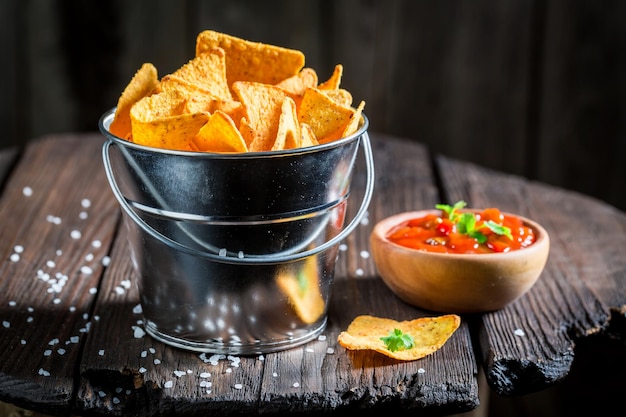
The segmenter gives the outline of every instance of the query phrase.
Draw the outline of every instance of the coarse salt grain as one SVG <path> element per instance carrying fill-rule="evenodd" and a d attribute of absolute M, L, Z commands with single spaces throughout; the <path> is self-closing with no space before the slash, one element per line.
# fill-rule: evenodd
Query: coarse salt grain
<path fill-rule="evenodd" d="M 300 386 L 299 382 L 294 382 L 293 384 L 293 388 L 294 387 L 296 388 Z"/>
<path fill-rule="evenodd" d="M 81 206 L 84 208 L 89 208 L 91 205 L 91 201 L 89 199 L 85 198 L 81 200 Z"/>
<path fill-rule="evenodd" d="M 515 329 L 513 333 L 514 333 L 514 335 L 521 337 L 525 336 L 525 332 L 521 329 L 517 328 L 519 329 Z"/>
<path fill-rule="evenodd" d="M 105 352 L 105 351 L 104 349 L 100 349 L 98 353 L 100 357 L 101 356 L 104 356 Z"/>
<path fill-rule="evenodd" d="M 18 262 L 20 259 L 20 255 L 16 253 L 14 253 L 10 255 L 10 258 L 11 262 Z"/>
<path fill-rule="evenodd" d="M 156 357 L 153 361 L 153 362 L 155 365 L 159 365 L 161 362 L 161 360 L 157 358 Z"/>
<path fill-rule="evenodd" d="M 174 375 L 180 378 L 181 377 L 187 374 L 186 373 L 185 371 L 180 371 L 176 370 L 178 371 L 174 371 Z"/>
<path fill-rule="evenodd" d="M 418 370 L 418 374 L 423 374 L 425 373 L 425 369 L 423 368 L 419 368 Z"/>
<path fill-rule="evenodd" d="M 97 293 L 97 288 L 93 287 L 89 289 L 89 293 L 92 294 L 92 295 Z"/>
<path fill-rule="evenodd" d="M 38 372 L 39 375 L 45 376 L 49 376 L 51 375 L 50 372 L 42 368 L 40 368 Z"/>
<path fill-rule="evenodd" d="M 355 272 L 356 276 L 363 276 L 364 274 L 364 270 L 362 268 L 358 268 Z"/>
<path fill-rule="evenodd" d="M 135 314 L 141 314 L 142 312 L 142 308 L 141 304 L 136 304 L 138 305 L 134 306 L 132 312 Z"/>
<path fill-rule="evenodd" d="M 93 272 L 92 268 L 87 266 L 82 266 L 80 269 L 81 273 L 85 275 L 91 275 Z"/>
<path fill-rule="evenodd" d="M 328 347 L 330 348 L 327 348 L 326 353 L 329 354 L 334 354 L 334 349 L 332 347 Z"/>
<path fill-rule="evenodd" d="M 106 267 L 107 266 L 110 264 L 110 257 L 108 256 L 104 256 L 102 259 L 102 265 Z"/>
<path fill-rule="evenodd" d="M 164 385 L 165 388 L 172 388 L 173 386 L 173 381 L 169 380 L 171 381 L 166 381 Z"/>
<path fill-rule="evenodd" d="M 93 248 L 100 248 L 102 246 L 102 242 L 99 240 L 93 240 L 91 244 Z"/>
<path fill-rule="evenodd" d="M 211 377 L 211 374 L 208 372 L 203 372 L 201 373 L 200 374 L 200 378 L 207 378 Z"/>
<path fill-rule="evenodd" d="M 236 383 L 234 386 L 234 388 L 239 390 L 243 388 L 243 385 L 239 383 Z"/>
<path fill-rule="evenodd" d="M 139 370 L 140 373 L 144 373 L 148 370 L 146 368 L 142 367 L 140 367 Z"/>
<path fill-rule="evenodd" d="M 368 251 L 364 250 L 363 249 L 360 253 L 360 256 L 365 259 L 369 258 L 370 257 L 370 253 Z"/>
<path fill-rule="evenodd" d="M 25 248 L 21 245 L 15 245 L 14 248 L 14 252 L 17 253 L 23 253 L 24 249 Z"/>
<path fill-rule="evenodd" d="M 80 231 L 78 230 L 72 230 L 70 234 L 71 238 L 74 239 L 80 239 L 82 235 Z"/>
<path fill-rule="evenodd" d="M 145 332 L 141 327 L 137 326 L 131 326 L 133 330 L 134 338 L 140 339 L 138 338 L 143 338 L 145 334 Z"/>
<path fill-rule="evenodd" d="M 8 321 L 3 321 L 2 324 L 4 328 L 10 328 L 10 322 Z"/>
<path fill-rule="evenodd" d="M 27 186 L 25 186 L 22 191 L 23 195 L 27 197 L 29 197 L 33 195 L 33 189 L 31 187 Z"/>

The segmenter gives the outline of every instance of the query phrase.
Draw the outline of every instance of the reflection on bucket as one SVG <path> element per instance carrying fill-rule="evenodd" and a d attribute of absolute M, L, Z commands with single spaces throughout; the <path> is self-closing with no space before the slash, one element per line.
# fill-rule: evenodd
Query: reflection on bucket
<path fill-rule="evenodd" d="M 171 151 L 140 146 L 116 137 L 107 131 L 115 113 L 113 108 L 100 119 L 100 130 L 108 138 L 103 147 L 103 159 L 110 186 L 124 213 L 133 264 L 139 278 L 138 286 L 147 332 L 156 339 L 181 348 L 205 352 L 236 354 L 258 354 L 294 347 L 317 337 L 324 330 L 339 244 L 355 228 L 365 213 L 373 191 L 373 164 L 367 129 L 367 120 L 355 135 L 324 145 L 278 152 L 223 154 Z M 367 185 L 360 208 L 348 225 L 344 226 L 352 172 L 360 143 L 363 149 L 367 167 Z"/>

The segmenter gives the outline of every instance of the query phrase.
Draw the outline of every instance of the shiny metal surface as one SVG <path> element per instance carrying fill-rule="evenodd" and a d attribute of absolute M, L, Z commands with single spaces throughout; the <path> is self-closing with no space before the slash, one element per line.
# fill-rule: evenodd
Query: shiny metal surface
<path fill-rule="evenodd" d="M 108 130 L 114 114 L 112 109 L 100 119 L 100 129 L 108 140 L 103 147 L 103 158 L 109 183 L 125 214 L 133 263 L 139 278 L 139 291 L 148 333 L 166 343 L 190 350 L 235 354 L 263 353 L 292 347 L 313 339 L 325 328 L 328 297 L 331 291 L 338 245 L 362 217 L 369 203 L 373 186 L 373 164 L 367 136 L 367 121 L 357 134 L 336 143 L 291 151 L 241 154 L 219 154 L 169 151 L 139 146 L 111 135 Z M 354 164 L 360 143 L 363 144 L 368 170 L 368 191 L 356 216 L 344 228 L 344 216 Z"/>

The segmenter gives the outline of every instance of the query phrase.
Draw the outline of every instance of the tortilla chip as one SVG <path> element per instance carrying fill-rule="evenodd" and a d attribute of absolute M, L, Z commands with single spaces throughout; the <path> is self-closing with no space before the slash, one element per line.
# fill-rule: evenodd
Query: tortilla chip
<path fill-rule="evenodd" d="M 456 314 L 442 315 L 444 316 L 419 318 L 409 321 L 398 321 L 366 315 L 356 317 L 348 327 L 346 331 L 341 332 L 338 337 L 339 344 L 348 350 L 373 350 L 395 359 L 407 361 L 419 359 L 433 353 L 442 347 L 460 325 L 462 319 Z M 395 329 L 399 329 L 403 333 L 412 336 L 414 343 L 414 347 L 393 351 L 389 350 L 382 338 L 389 336 Z"/>
<path fill-rule="evenodd" d="M 351 135 L 357 131 L 360 127 L 362 122 L 362 113 L 365 105 L 365 101 L 361 101 L 359 105 L 355 111 L 350 121 L 343 132 L 342 137 L 347 137 Z"/>
<path fill-rule="evenodd" d="M 182 111 L 185 105 L 185 98 L 183 94 L 175 91 L 166 91 L 161 93 L 145 97 L 136 103 L 130 110 L 133 142 L 142 145 L 160 148 L 178 150 L 189 150 L 193 139 L 200 129 L 208 120 L 208 113 L 183 114 Z"/>
<path fill-rule="evenodd" d="M 325 95 L 331 99 L 336 103 L 342 106 L 351 107 L 353 98 L 350 92 L 344 89 L 335 89 L 333 90 L 321 90 Z"/>
<path fill-rule="evenodd" d="M 130 109 L 135 103 L 144 97 L 148 96 L 156 87 L 158 83 L 158 77 L 157 70 L 152 63 L 144 63 L 136 72 L 129 83 L 125 88 L 118 100 L 118 102 L 114 117 L 109 129 L 111 133 L 121 138 L 129 139 L 131 135 L 131 130 Z"/>
<path fill-rule="evenodd" d="M 284 91 L 276 86 L 252 82 L 239 81 L 233 84 L 233 89 L 243 106 L 245 122 L 242 120 L 240 127 L 243 136 L 246 141 L 249 151 L 255 152 L 260 151 L 269 151 L 272 147 L 274 143 L 278 132 L 278 128 L 282 111 L 282 104 L 286 96 Z"/>
<path fill-rule="evenodd" d="M 305 93 L 300 105 L 299 114 L 299 121 L 310 125 L 319 143 L 324 143 L 341 138 L 346 128 L 349 124 L 355 112 L 353 108 L 338 104 L 318 89 L 309 88 Z"/>
<path fill-rule="evenodd" d="M 318 81 L 318 76 L 314 69 L 310 68 L 303 68 L 299 73 L 291 77 L 287 78 L 275 85 L 282 89 L 293 98 L 294 97 L 299 97 L 303 96 L 307 88 L 316 88 Z"/>
<path fill-rule="evenodd" d="M 199 131 L 193 140 L 194 145 L 196 146 L 198 151 L 209 152 L 247 152 L 247 146 L 241 134 L 230 117 L 225 112 L 217 111 L 210 116 L 208 121 Z"/>
<path fill-rule="evenodd" d="M 187 84 L 195 87 L 192 91 L 200 91 L 215 98 L 231 100 L 232 96 L 226 78 L 226 60 L 224 50 L 217 48 L 208 50 L 191 60 L 173 73 L 166 76 L 161 80 L 161 84 L 174 83 L 173 88 L 183 88 Z M 160 86 L 164 89 L 168 89 L 167 86 Z"/>
<path fill-rule="evenodd" d="M 341 64 L 337 64 L 334 69 L 333 73 L 328 80 L 324 82 L 319 84 L 318 89 L 323 90 L 333 90 L 338 89 L 341 82 L 343 71 L 343 67 Z"/>
<path fill-rule="evenodd" d="M 301 138 L 300 147 L 306 147 L 320 145 L 312 129 L 309 125 L 305 123 L 300 123 Z"/>
<path fill-rule="evenodd" d="M 282 106 L 277 135 L 274 144 L 271 149 L 273 151 L 277 150 L 292 149 L 300 147 L 301 135 L 295 103 L 290 97 L 285 97 Z"/>
<path fill-rule="evenodd" d="M 196 55 L 200 55 L 206 51 L 218 47 L 223 49 L 226 54 L 226 75 L 229 86 L 238 81 L 249 81 L 267 84 L 275 84 L 298 73 L 304 67 L 305 55 L 300 51 L 262 43 L 249 41 L 229 35 L 209 30 L 205 30 L 196 37 Z"/>

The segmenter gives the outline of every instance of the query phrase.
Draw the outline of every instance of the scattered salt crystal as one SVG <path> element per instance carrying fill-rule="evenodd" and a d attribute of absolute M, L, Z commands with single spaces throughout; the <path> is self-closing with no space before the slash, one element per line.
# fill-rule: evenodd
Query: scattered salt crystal
<path fill-rule="evenodd" d="M 28 306 L 27 311 L 30 313 L 34 312 L 34 308 L 33 307 L 29 307 Z"/>
<path fill-rule="evenodd" d="M 20 342 L 23 346 L 24 345 L 27 343 L 26 340 L 22 339 L 21 338 Z"/>
<path fill-rule="evenodd" d="M 515 329 L 513 333 L 514 333 L 514 335 L 521 337 L 525 336 L 525 332 L 521 329 L 517 328 L 519 329 Z"/>
<path fill-rule="evenodd" d="M 243 388 L 243 385 L 239 383 L 236 383 L 234 386 L 234 388 L 239 390 Z"/>
<path fill-rule="evenodd" d="M 116 387 L 115 392 L 119 394 L 120 393 L 124 390 L 123 389 L 122 387 Z"/>
<path fill-rule="evenodd" d="M 77 336 L 71 336 L 70 338 L 70 342 L 73 343 L 78 343 L 79 341 L 79 337 Z"/>
<path fill-rule="evenodd" d="M 50 376 L 50 372 L 46 370 L 45 370 L 42 368 L 40 368 L 38 372 L 39 375 L 46 376 Z"/>
<path fill-rule="evenodd" d="M 93 287 L 89 289 L 89 293 L 92 294 L 96 294 L 97 292 L 97 288 Z"/>
<path fill-rule="evenodd" d="M 173 386 L 173 381 L 166 381 L 164 385 L 165 388 L 172 388 Z"/>
<path fill-rule="evenodd" d="M 32 196 L 33 192 L 32 188 L 27 186 L 23 188 L 22 192 L 24 196 L 28 197 Z"/>
<path fill-rule="evenodd" d="M 130 280 L 122 280 L 120 283 L 120 285 L 126 289 L 129 289 L 131 285 L 131 284 Z"/>
<path fill-rule="evenodd" d="M 84 261 L 91 262 L 94 258 L 94 257 L 93 253 L 90 253 L 86 255 L 84 259 L 86 260 Z"/>
<path fill-rule="evenodd" d="M 219 251 L 219 256 L 225 257 L 227 254 L 227 249 L 223 248 L 222 247 Z"/>
<path fill-rule="evenodd" d="M 134 338 L 138 338 L 137 339 L 144 337 L 145 333 L 145 332 L 141 327 L 137 326 L 131 326 L 134 332 Z"/>
<path fill-rule="evenodd" d="M 158 359 L 154 359 L 153 363 L 156 365 L 159 365 L 161 362 L 161 360 L 157 358 Z"/>
<path fill-rule="evenodd" d="M 156 352 L 155 348 L 151 347 L 150 346 L 149 351 L 150 353 L 155 354 Z"/>
<path fill-rule="evenodd" d="M 102 242 L 99 240 L 94 240 L 94 242 L 93 240 L 91 244 L 92 246 L 92 247 L 96 248 L 100 248 L 102 246 Z"/>
<path fill-rule="evenodd" d="M 26 322 L 29 323 L 33 322 L 34 318 L 32 316 L 28 316 L 30 317 L 27 317 Z"/>
<path fill-rule="evenodd" d="M 278 377 L 278 373 L 274 372 L 272 374 L 273 377 Z"/>
<path fill-rule="evenodd" d="M 360 256 L 365 259 L 369 258 L 370 257 L 370 253 L 368 251 L 364 250 L 363 249 L 360 253 Z"/>
<path fill-rule="evenodd" d="M 142 367 L 140 367 L 139 370 L 140 373 L 144 373 L 148 370 L 146 368 Z"/>
<path fill-rule="evenodd" d="M 78 230 L 72 230 L 70 234 L 71 238 L 76 239 L 80 239 L 82 235 L 80 231 Z"/>
<path fill-rule="evenodd" d="M 76 311 L 76 307 L 74 306 L 70 306 L 69 309 L 70 312 L 74 312 Z"/>
<path fill-rule="evenodd" d="M 50 356 L 52 354 L 52 350 L 50 349 L 46 349 L 43 353 L 44 356 Z"/>
<path fill-rule="evenodd" d="M 319 335 L 318 340 L 320 341 L 324 341 L 326 340 L 326 336 L 324 335 Z"/>
<path fill-rule="evenodd" d="M 81 206 L 84 208 L 89 208 L 91 205 L 91 201 L 89 199 L 85 198 L 81 200 Z"/>
<path fill-rule="evenodd" d="M 211 374 L 208 372 L 203 372 L 201 373 L 200 374 L 200 378 L 207 378 L 211 377 Z"/>
<path fill-rule="evenodd" d="M 55 339 L 50 340 L 48 344 L 52 346 L 57 344 L 59 343 L 59 339 L 57 338 L 53 338 Z"/>
<path fill-rule="evenodd" d="M 185 371 L 180 371 L 176 370 L 178 371 L 174 371 L 174 375 L 180 378 L 181 377 L 187 374 L 186 373 Z"/>
<path fill-rule="evenodd" d="M 147 356 L 147 351 L 142 351 L 140 355 L 142 358 L 148 357 Z"/>
<path fill-rule="evenodd" d="M 327 348 L 326 353 L 329 354 L 334 354 L 334 349 L 332 347 L 328 347 L 330 348 Z"/>
<path fill-rule="evenodd" d="M 314 349 L 310 348 L 306 348 L 305 351 L 305 352 L 314 353 Z"/>
<path fill-rule="evenodd" d="M 199 386 L 205 388 L 210 386 L 210 385 L 209 381 L 200 381 Z"/>
<path fill-rule="evenodd" d="M 47 221 L 50 223 L 58 225 L 62 223 L 62 219 L 60 217 L 52 215 L 47 215 L 46 217 L 46 221 Z"/>
<path fill-rule="evenodd" d="M 20 255 L 16 253 L 14 253 L 10 255 L 10 260 L 13 262 L 18 262 L 20 259 Z"/>
<path fill-rule="evenodd" d="M 362 268 L 357 268 L 357 270 L 355 272 L 356 276 L 363 276 L 364 274 L 364 272 Z"/>
<path fill-rule="evenodd" d="M 54 304 L 60 304 L 61 300 L 59 298 L 55 298 L 53 301 Z"/>
<path fill-rule="evenodd" d="M 301 385 L 297 382 L 294 382 L 293 385 L 293 387 L 297 388 L 298 387 Z"/>
<path fill-rule="evenodd" d="M 54 261 L 50 260 L 49 259 L 46 263 L 46 267 L 47 265 L 49 268 L 53 268 L 57 265 L 56 264 Z"/>
<path fill-rule="evenodd" d="M 110 264 L 110 257 L 108 256 L 104 256 L 101 263 L 102 263 L 102 265 L 106 267 L 107 266 Z"/>
<path fill-rule="evenodd" d="M 106 397 L 106 392 L 102 391 L 100 391 L 99 390 L 98 395 L 102 398 Z"/>
<path fill-rule="evenodd" d="M 4 328 L 10 328 L 10 322 L 8 321 L 3 321 L 2 324 Z"/>
<path fill-rule="evenodd" d="M 19 245 L 15 245 L 14 248 L 14 252 L 17 253 L 22 253 L 24 250 L 23 246 Z"/>
<path fill-rule="evenodd" d="M 347 251 L 348 247 L 347 244 L 343 243 L 339 245 L 339 250 L 342 251 Z"/>
<path fill-rule="evenodd" d="M 141 314 L 142 312 L 142 308 L 141 304 L 137 304 L 134 308 L 133 306 L 133 310 L 132 310 L 134 314 Z"/>
<path fill-rule="evenodd" d="M 116 287 L 115 288 L 115 292 L 119 295 L 123 295 L 125 292 L 124 288 L 123 288 L 119 286 L 118 286 Z"/>
<path fill-rule="evenodd" d="M 66 353 L 65 349 L 61 348 L 60 347 L 57 351 L 58 354 L 62 356 L 63 355 Z"/>
<path fill-rule="evenodd" d="M 419 368 L 418 370 L 418 374 L 423 374 L 425 373 L 425 369 L 423 368 Z"/>
<path fill-rule="evenodd" d="M 59 249 L 55 252 L 57 256 L 61 256 L 63 252 L 61 251 L 63 250 Z"/>
<path fill-rule="evenodd" d="M 83 211 L 82 210 L 79 214 L 79 218 L 83 220 L 88 218 L 88 216 L 87 212 Z"/>
<path fill-rule="evenodd" d="M 114 404 L 118 404 L 120 403 L 120 399 L 116 397 L 113 397 L 112 401 Z"/>
<path fill-rule="evenodd" d="M 101 356 L 104 356 L 105 352 L 105 351 L 104 349 L 100 349 L 98 353 L 100 357 Z"/>
<path fill-rule="evenodd" d="M 86 266 L 82 266 L 80 269 L 81 273 L 85 275 L 91 275 L 93 273 L 93 269 L 90 267 Z"/>

